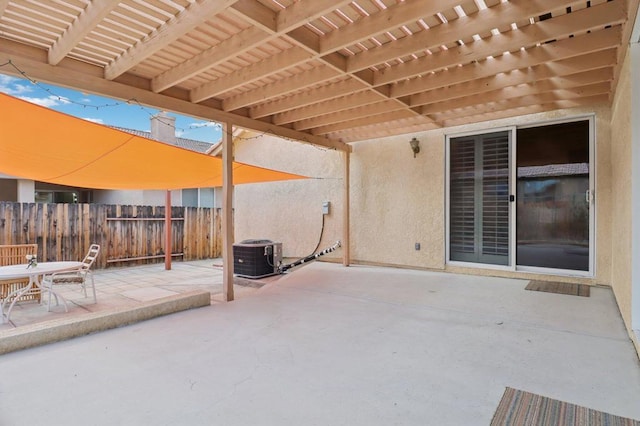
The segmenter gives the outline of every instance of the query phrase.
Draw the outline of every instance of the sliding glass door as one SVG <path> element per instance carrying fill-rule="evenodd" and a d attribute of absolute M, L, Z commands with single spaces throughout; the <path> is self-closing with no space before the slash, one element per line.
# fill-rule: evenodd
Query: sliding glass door
<path fill-rule="evenodd" d="M 447 141 L 448 163 L 447 214 L 447 261 L 494 265 L 513 270 L 517 269 L 553 273 L 588 274 L 593 272 L 593 178 L 592 174 L 593 122 L 590 118 L 569 122 L 510 129 L 489 133 L 449 137 Z"/>
<path fill-rule="evenodd" d="M 519 129 L 517 136 L 517 265 L 527 267 L 550 268 L 574 271 L 590 271 L 590 210 L 592 194 L 590 190 L 590 165 L 589 120 Z"/>
<path fill-rule="evenodd" d="M 449 211 L 449 248 L 450 260 L 501 265 L 510 265 L 510 234 L 509 217 L 510 171 L 510 132 L 504 131 L 495 133 L 451 138 L 449 144 L 450 162 Z"/>

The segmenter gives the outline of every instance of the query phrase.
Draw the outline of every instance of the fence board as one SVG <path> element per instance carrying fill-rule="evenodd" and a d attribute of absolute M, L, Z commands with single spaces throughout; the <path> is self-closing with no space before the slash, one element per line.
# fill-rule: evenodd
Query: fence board
<path fill-rule="evenodd" d="M 164 207 L 117 205 L 83 204 L 27 203 L 0 202 L 0 244 L 37 244 L 40 261 L 82 260 L 91 243 L 101 244 L 102 250 L 96 262 L 96 268 L 105 268 L 107 264 L 124 265 L 163 262 L 164 248 Z M 194 260 L 221 257 L 220 209 L 185 207 L 172 207 L 172 220 L 171 225 L 172 243 L 171 252 L 174 259 Z M 115 259 L 139 259 L 119 262 L 107 262 Z"/>

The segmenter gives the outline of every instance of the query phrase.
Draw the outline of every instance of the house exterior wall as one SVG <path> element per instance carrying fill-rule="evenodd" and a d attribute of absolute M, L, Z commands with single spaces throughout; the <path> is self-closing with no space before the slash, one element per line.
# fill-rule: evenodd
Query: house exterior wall
<path fill-rule="evenodd" d="M 627 328 L 631 330 L 632 264 L 632 186 L 632 136 L 631 55 L 627 55 L 622 67 L 618 86 L 612 107 L 611 155 L 612 171 L 612 237 L 613 248 L 611 283 L 621 313 Z"/>
<path fill-rule="evenodd" d="M 612 220 L 611 195 L 611 112 L 607 105 L 594 108 L 565 110 L 511 118 L 451 128 L 354 143 L 351 156 L 350 193 L 350 222 L 351 258 L 354 263 L 373 264 L 424 269 L 446 270 L 463 273 L 517 277 L 530 279 L 549 278 L 539 274 L 445 265 L 445 239 L 446 225 L 445 182 L 446 176 L 445 135 L 466 132 L 481 132 L 495 128 L 545 122 L 567 118 L 595 116 L 596 256 L 594 278 L 553 277 L 554 280 L 609 285 L 611 281 Z M 305 255 L 317 242 L 321 218 L 319 213 L 322 201 L 332 201 L 332 212 L 327 218 L 322 248 L 341 238 L 342 226 L 342 156 L 339 152 L 326 151 L 310 146 L 264 137 L 237 142 L 235 156 L 239 161 L 312 176 L 329 177 L 324 180 L 309 180 L 237 186 L 236 191 L 235 241 L 251 238 L 268 238 L 282 241 L 285 256 L 295 257 Z M 419 138 L 421 150 L 414 159 L 408 142 L 413 137 Z M 338 251 L 325 259 L 339 260 L 342 252 Z M 420 242 L 420 251 L 414 248 Z"/>
<path fill-rule="evenodd" d="M 355 262 L 374 263 L 413 268 L 445 269 L 453 272 L 527 278 L 527 279 L 544 278 L 544 275 L 491 269 L 445 265 L 446 250 L 445 245 L 446 220 L 445 189 L 446 170 L 445 145 L 446 135 L 470 132 L 479 132 L 512 126 L 547 122 L 560 119 L 595 115 L 596 127 L 596 242 L 597 252 L 594 278 L 553 277 L 558 280 L 577 282 L 608 284 L 610 280 L 611 241 L 610 182 L 610 109 L 604 105 L 596 108 L 564 110 L 511 118 L 370 141 L 355 143 L 352 156 L 351 219 L 352 258 Z M 421 141 L 421 151 L 414 160 L 408 142 L 413 136 Z M 415 242 L 421 242 L 421 251 L 414 250 Z M 377 229 L 374 236 L 368 229 Z"/>
<path fill-rule="evenodd" d="M 17 201 L 17 180 L 14 178 L 6 178 L 2 177 L 0 180 L 0 201 Z"/>
<path fill-rule="evenodd" d="M 17 202 L 26 202 L 30 203 L 35 201 L 35 183 L 33 180 L 23 179 L 17 179 Z"/>
<path fill-rule="evenodd" d="M 235 141 L 234 152 L 236 160 L 254 165 L 267 167 L 312 177 L 312 179 L 238 185 L 234 191 L 234 223 L 235 241 L 239 242 L 246 239 L 266 239 L 283 242 L 283 257 L 296 258 L 309 255 L 318 243 L 322 229 L 322 202 L 330 201 L 330 213 L 324 217 L 325 222 L 320 249 L 326 248 L 342 238 L 343 201 L 342 156 L 340 152 L 325 150 L 308 145 L 284 140 L 266 135 Z M 342 254 L 339 250 L 324 258 L 338 260 Z"/>
<path fill-rule="evenodd" d="M 445 219 L 444 187 L 445 183 L 445 144 L 441 133 L 427 132 L 352 144 L 354 149 L 351 158 L 351 255 L 354 262 L 376 263 L 409 267 L 444 269 Z M 420 142 L 420 152 L 414 157 L 408 142 L 415 136 Z M 420 251 L 415 250 L 415 243 L 420 243 Z"/>
<path fill-rule="evenodd" d="M 166 191 L 154 190 L 94 190 L 93 197 L 93 202 L 100 204 L 142 205 L 155 206 L 165 206 Z M 182 196 L 180 190 L 173 190 L 171 193 L 171 201 L 173 206 L 182 206 Z"/>
<path fill-rule="evenodd" d="M 613 103 L 612 126 L 612 142 L 611 146 L 612 160 L 612 184 L 612 233 L 616 248 L 616 254 L 612 259 L 612 275 L 611 282 L 623 317 L 626 323 L 630 323 L 631 271 L 631 193 L 631 107 L 629 64 L 628 55 L 623 66 L 616 96 Z"/>
<path fill-rule="evenodd" d="M 640 258 L 640 121 L 631 119 L 631 121 L 632 169 L 631 208 L 632 214 L 631 235 L 632 255 L 631 272 L 631 336 L 637 351 L 640 355 L 640 262 L 636 261 Z M 631 63 L 628 76 L 637 76 L 640 71 L 640 9 L 637 16 L 630 49 Z M 631 80 L 631 115 L 636 117 L 640 112 L 640 86 L 636 78 Z"/>

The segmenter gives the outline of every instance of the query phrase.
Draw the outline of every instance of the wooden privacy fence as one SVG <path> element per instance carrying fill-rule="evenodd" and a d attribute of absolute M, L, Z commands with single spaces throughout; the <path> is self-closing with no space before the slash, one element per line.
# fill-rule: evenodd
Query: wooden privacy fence
<path fill-rule="evenodd" d="M 0 244 L 38 244 L 38 261 L 82 260 L 91 243 L 101 244 L 101 252 L 95 266 L 101 268 L 112 265 L 117 266 L 160 262 L 164 261 L 164 207 L 90 204 L 19 203 L 9 202 L 0 202 Z M 220 257 L 222 248 L 221 235 L 221 211 L 215 208 L 171 207 L 172 258 L 178 260 L 194 260 Z"/>

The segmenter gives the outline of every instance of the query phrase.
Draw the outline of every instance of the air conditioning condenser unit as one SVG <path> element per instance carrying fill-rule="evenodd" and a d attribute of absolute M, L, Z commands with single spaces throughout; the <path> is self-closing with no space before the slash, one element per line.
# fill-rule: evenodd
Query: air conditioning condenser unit
<path fill-rule="evenodd" d="M 233 245 L 234 271 L 235 275 L 248 278 L 260 278 L 274 275 L 279 273 L 279 267 L 282 261 L 282 243 L 264 239 L 253 239 L 251 240 L 244 240 Z"/>

